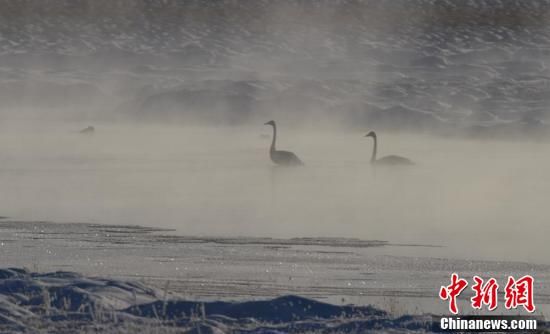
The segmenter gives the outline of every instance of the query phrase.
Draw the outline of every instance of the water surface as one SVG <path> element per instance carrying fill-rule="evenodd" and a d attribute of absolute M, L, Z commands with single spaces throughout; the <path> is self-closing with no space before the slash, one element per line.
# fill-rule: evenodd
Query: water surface
<path fill-rule="evenodd" d="M 547 223 L 550 161 L 547 157 L 548 144 L 534 141 L 484 141 L 379 132 L 379 154 L 401 154 L 415 161 L 416 165 L 409 168 L 373 168 L 369 163 L 373 142 L 362 133 L 307 129 L 296 131 L 281 126 L 279 149 L 292 149 L 306 162 L 306 167 L 289 169 L 275 166 L 269 161 L 267 149 L 270 142 L 270 129 L 262 126 L 206 128 L 100 125 L 95 136 L 82 136 L 73 132 L 78 126 L 71 124 L 31 128 L 5 127 L 0 135 L 0 185 L 0 213 L 21 220 L 47 220 L 59 222 L 87 222 L 105 224 L 130 224 L 173 229 L 181 235 L 279 237 L 353 237 L 370 240 L 383 240 L 395 244 L 425 244 L 443 246 L 439 248 L 418 248 L 418 255 L 480 259 L 525 261 L 548 264 Z"/>

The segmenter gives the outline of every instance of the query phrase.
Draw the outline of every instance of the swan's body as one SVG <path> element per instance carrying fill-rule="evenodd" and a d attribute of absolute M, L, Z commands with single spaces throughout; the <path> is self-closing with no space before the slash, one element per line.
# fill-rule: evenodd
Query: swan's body
<path fill-rule="evenodd" d="M 377 154 L 377 137 L 375 132 L 371 131 L 364 137 L 372 137 L 374 142 L 373 150 L 371 158 L 371 164 L 378 165 L 403 165 L 401 166 L 409 165 L 413 165 L 413 162 L 407 158 L 395 155 L 391 155 L 383 157 L 379 159 L 376 158 Z"/>
<path fill-rule="evenodd" d="M 274 121 L 270 121 L 264 124 L 273 126 L 273 133 L 272 142 L 269 153 L 270 153 L 270 157 L 273 162 L 278 165 L 290 166 L 294 166 L 303 165 L 303 163 L 293 152 L 277 150 L 275 146 L 276 142 L 277 130 L 276 125 Z"/>
<path fill-rule="evenodd" d="M 413 165 L 414 163 L 409 159 L 404 157 L 393 155 L 388 155 L 390 156 L 386 156 L 374 161 L 373 163 L 378 165 Z"/>
<path fill-rule="evenodd" d="M 95 132 L 95 128 L 92 126 L 88 126 L 87 128 L 83 129 L 80 131 L 78 132 L 82 134 L 87 134 L 89 135 L 94 133 Z"/>

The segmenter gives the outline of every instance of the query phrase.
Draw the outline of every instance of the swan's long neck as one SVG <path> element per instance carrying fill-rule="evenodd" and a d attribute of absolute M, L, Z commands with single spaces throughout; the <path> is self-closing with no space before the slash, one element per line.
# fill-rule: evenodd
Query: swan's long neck
<path fill-rule="evenodd" d="M 272 143 L 270 149 L 271 153 L 272 152 L 276 150 L 275 148 L 277 132 L 276 126 L 277 125 L 273 124 L 273 132 Z"/>
<path fill-rule="evenodd" d="M 371 163 L 374 163 L 376 161 L 377 151 L 377 137 L 375 136 L 373 136 L 373 149 L 371 159 Z"/>

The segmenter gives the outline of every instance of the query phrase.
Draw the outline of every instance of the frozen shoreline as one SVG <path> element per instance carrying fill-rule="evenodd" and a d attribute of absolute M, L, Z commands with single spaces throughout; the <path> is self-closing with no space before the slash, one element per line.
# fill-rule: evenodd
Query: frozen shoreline
<path fill-rule="evenodd" d="M 438 328 L 437 317 L 429 314 L 396 316 L 374 307 L 349 304 L 345 305 L 335 305 L 293 295 L 282 296 L 275 298 L 234 302 L 216 301 L 194 301 L 168 297 L 168 285 L 163 291 L 138 282 L 101 278 L 63 271 L 39 273 L 20 268 L 0 269 L 0 332 L 5 333 L 93 333 L 141 333 L 145 332 L 166 333 L 260 333 L 267 334 L 300 333 L 436 333 L 443 332 Z M 538 325 L 542 331 L 549 324 L 541 318 Z"/>
<path fill-rule="evenodd" d="M 285 296 L 269 300 L 242 302 L 201 302 L 167 299 L 165 292 L 150 288 L 140 283 L 90 277 L 68 272 L 33 273 L 22 268 L 0 269 L 0 332 L 51 332 L 60 333 L 100 331 L 104 333 L 135 333 L 154 329 L 156 333 L 274 333 L 309 332 L 337 333 L 341 332 L 358 333 L 374 329 L 381 332 L 409 333 L 430 331 L 430 317 L 415 316 L 393 317 L 381 310 L 368 306 L 337 306 L 296 296 Z"/>
<path fill-rule="evenodd" d="M 0 222 L 2 267 L 31 268 L 33 272 L 67 271 L 79 273 L 86 277 L 107 277 L 111 279 L 137 281 L 162 291 L 169 286 L 169 298 L 208 301 L 245 301 L 274 298 L 286 295 L 296 295 L 338 305 L 372 305 L 397 317 L 401 315 L 442 314 L 446 313 L 446 305 L 436 297 L 440 286 L 448 284 L 450 272 L 455 271 L 466 277 L 477 275 L 505 280 L 506 275 L 532 274 L 536 279 L 535 286 L 537 313 L 548 317 L 550 301 L 548 286 L 550 266 L 518 262 L 477 261 L 434 257 L 438 248 L 428 245 L 405 246 L 376 241 L 330 238 L 273 239 L 269 238 L 214 238 L 181 236 L 166 230 L 136 226 L 124 226 L 89 224 L 63 224 L 43 222 L 23 222 L 4 220 Z M 465 292 L 461 300 L 466 311 L 470 309 L 466 304 L 471 293 Z"/>

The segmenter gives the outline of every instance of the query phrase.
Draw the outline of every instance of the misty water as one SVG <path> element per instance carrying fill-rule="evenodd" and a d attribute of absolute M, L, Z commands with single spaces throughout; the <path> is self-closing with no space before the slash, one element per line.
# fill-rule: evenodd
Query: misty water
<path fill-rule="evenodd" d="M 533 275 L 537 314 L 550 315 L 549 200 L 550 188 L 550 0 L 478 0 L 204 1 L 89 0 L 77 1 L 9 1 L 0 2 L 0 265 L 42 274 L 59 270 L 116 280 L 138 280 L 175 298 L 204 301 L 263 299 L 291 294 L 339 304 L 374 305 L 396 314 L 447 313 L 447 303 L 437 296 L 454 271 L 471 282 L 473 275 L 496 278 L 502 288 L 507 276 Z M 270 160 L 271 128 L 263 123 L 276 119 L 279 131 L 277 149 L 294 151 L 306 165 L 296 168 L 277 167 Z M 416 164 L 405 167 L 374 167 L 370 162 L 374 141 L 364 135 L 373 129 L 378 133 L 378 155 L 404 155 Z M 17 302 L 5 304 L 0 290 L 0 318 L 20 312 Z M 473 290 L 468 288 L 459 300 L 464 313 L 479 313 L 468 304 Z M 96 129 L 94 134 L 78 133 L 90 125 Z M 522 309 L 507 310 L 501 306 L 498 311 L 524 314 Z"/>
<path fill-rule="evenodd" d="M 549 265 L 547 236 L 550 229 L 547 223 L 550 161 L 548 143 L 529 140 L 479 140 L 379 131 L 379 155 L 396 154 L 411 158 L 417 165 L 400 168 L 374 167 L 369 163 L 373 140 L 364 137 L 365 132 L 293 127 L 282 122 L 279 131 L 278 149 L 293 150 L 305 163 L 305 167 L 289 168 L 274 166 L 268 156 L 272 128 L 258 124 L 236 127 L 205 127 L 129 124 L 96 124 L 96 134 L 91 136 L 75 133 L 89 124 L 3 125 L 0 135 L 0 187 L 1 214 L 18 220 L 140 225 L 174 230 L 179 235 L 238 237 L 337 237 L 387 241 L 393 244 L 442 246 L 438 247 L 395 247 L 390 251 L 397 254 L 482 260 L 526 261 Z"/>

